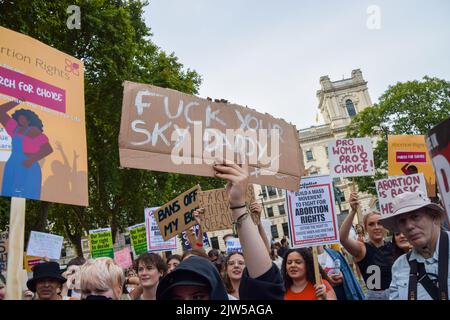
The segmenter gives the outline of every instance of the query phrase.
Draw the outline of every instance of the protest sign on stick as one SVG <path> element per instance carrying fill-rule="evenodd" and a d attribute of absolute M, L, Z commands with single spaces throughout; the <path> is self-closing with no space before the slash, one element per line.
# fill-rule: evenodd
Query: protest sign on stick
<path fill-rule="evenodd" d="M 437 178 L 439 190 L 450 223 L 450 118 L 431 129 L 427 136 L 427 140 L 426 140 L 429 153 L 432 157 L 432 161 L 435 173 Z"/>
<path fill-rule="evenodd" d="M 159 227 L 162 237 L 166 241 L 196 224 L 193 212 L 200 207 L 199 198 L 198 196 L 201 191 L 200 185 L 197 185 L 184 192 L 174 199 L 162 206 L 154 212 L 154 217 Z"/>
<path fill-rule="evenodd" d="M 312 247 L 313 258 L 314 268 L 314 272 L 316 284 L 321 285 L 322 283 L 322 278 L 320 272 L 318 260 L 318 256 L 317 247 L 315 246 Z"/>
<path fill-rule="evenodd" d="M 203 223 L 205 232 L 210 232 L 219 230 L 232 229 L 232 213 L 230 208 L 229 210 L 229 204 L 228 195 L 225 188 L 221 189 L 216 189 L 200 192 L 199 197 L 200 207 L 205 209 L 203 217 Z M 249 208 L 250 204 L 255 201 L 253 185 L 250 183 L 247 189 L 246 203 Z M 256 218 L 252 214 L 252 218 L 254 223 Z"/>
<path fill-rule="evenodd" d="M 55 260 L 59 260 L 61 255 L 61 251 L 63 243 L 64 238 L 61 236 L 40 232 L 35 231 L 31 231 L 30 236 L 28 243 L 27 250 L 27 255 L 32 256 L 46 257 Z"/>
<path fill-rule="evenodd" d="M 144 212 L 145 216 L 146 240 L 147 245 L 146 250 L 149 252 L 157 252 L 168 251 L 177 249 L 177 237 L 175 236 L 170 239 L 165 241 L 161 233 L 160 228 L 157 223 L 154 216 L 155 212 L 160 208 L 158 207 L 151 208 L 145 208 Z"/>
<path fill-rule="evenodd" d="M 89 232 L 90 246 L 90 250 L 92 258 L 103 257 L 107 257 L 114 258 L 114 253 L 112 235 L 111 228 L 101 228 L 103 229 L 90 230 Z"/>
<path fill-rule="evenodd" d="M 147 252 L 147 247 L 146 230 L 145 223 L 140 223 L 142 224 L 137 224 L 129 227 L 128 229 L 130 233 L 131 243 L 134 249 L 134 251 L 137 256 L 143 253 Z"/>
<path fill-rule="evenodd" d="M 84 102 L 84 70 L 82 61 L 53 48 L 28 36 L 0 27 L 0 109 L 0 136 L 2 143 L 0 150 L 0 176 L 2 181 L 0 195 L 84 206 L 88 205 L 86 132 Z M 11 142 L 21 132 L 28 132 L 25 136 L 29 137 L 29 142 L 24 142 L 24 150 L 27 154 L 27 164 L 23 165 L 21 161 L 22 147 Z M 24 117 L 28 124 L 24 125 L 18 121 L 19 117 Z"/>
<path fill-rule="evenodd" d="M 291 237 L 292 247 L 297 248 L 315 246 L 335 243 L 339 243 L 339 236 L 336 212 L 334 206 L 334 197 L 331 176 L 309 176 L 302 177 L 299 190 L 295 192 L 287 192 L 286 203 L 287 201 L 289 229 Z"/>
<path fill-rule="evenodd" d="M 331 177 L 348 177 L 369 176 L 374 175 L 375 171 L 372 144 L 370 138 L 350 138 L 348 139 L 337 139 L 328 143 L 328 149 L 330 172 Z"/>
<path fill-rule="evenodd" d="M 235 163 L 241 154 L 245 156 L 240 159 L 249 164 L 249 182 L 258 184 L 271 185 L 280 188 L 295 190 L 304 171 L 303 159 L 298 141 L 298 134 L 295 126 L 281 119 L 277 119 L 267 114 L 259 113 L 252 109 L 233 104 L 211 101 L 170 89 L 125 81 L 119 142 L 120 162 L 122 166 L 143 169 L 215 177 L 213 163 L 217 161 L 222 162 L 226 159 Z"/>
<path fill-rule="evenodd" d="M 127 269 L 131 267 L 132 265 L 131 253 L 129 248 L 127 247 L 126 247 L 121 250 L 114 252 L 114 260 L 118 265 L 124 269 Z"/>
<path fill-rule="evenodd" d="M 419 173 L 423 172 L 427 188 L 427 193 L 429 197 L 435 197 L 436 179 L 433 169 L 431 159 L 428 153 L 424 135 L 390 135 L 388 138 L 388 175 L 391 176 L 407 175 Z"/>
<path fill-rule="evenodd" d="M 380 209 L 382 216 L 387 215 L 393 214 L 393 199 L 398 195 L 404 192 L 414 192 L 417 190 L 419 190 L 426 194 L 427 190 L 423 173 L 416 174 L 397 176 L 389 177 L 386 179 L 382 179 L 375 181 L 375 183 L 379 201 Z"/>

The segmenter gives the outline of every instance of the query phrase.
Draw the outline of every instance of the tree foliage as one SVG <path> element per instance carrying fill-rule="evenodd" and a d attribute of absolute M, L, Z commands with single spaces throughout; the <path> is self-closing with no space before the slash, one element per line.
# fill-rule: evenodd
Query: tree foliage
<path fill-rule="evenodd" d="M 0 25 L 28 35 L 82 60 L 85 67 L 85 101 L 88 159 L 89 208 L 27 200 L 26 235 L 31 230 L 49 230 L 63 235 L 75 244 L 79 255 L 81 252 L 81 239 L 89 229 L 111 226 L 114 235 L 131 224 L 142 222 L 144 207 L 161 205 L 198 182 L 205 189 L 223 186 L 223 182 L 216 179 L 204 178 L 124 168 L 119 167 L 118 139 L 122 102 L 122 81 L 127 80 L 151 84 L 174 89 L 191 94 L 197 93 L 202 78 L 194 71 L 184 68 L 175 55 L 166 53 L 150 41 L 151 33 L 143 19 L 143 8 L 149 3 L 133 0 L 126 1 L 118 0 L 5 1 L 0 0 Z M 81 12 L 81 29 L 68 29 L 66 22 L 69 15 L 66 11 L 69 5 L 79 5 Z M 0 222 L 3 226 L 8 219 L 9 209 L 7 198 L 3 198 L 0 204 Z"/>
<path fill-rule="evenodd" d="M 430 129 L 450 116 L 450 81 L 425 76 L 421 81 L 410 81 L 390 86 L 380 98 L 379 102 L 357 114 L 353 119 L 347 130 L 347 137 L 360 137 L 375 136 L 379 137 L 374 153 L 376 172 L 375 177 L 359 177 L 355 179 L 360 190 L 376 194 L 374 181 L 383 178 L 387 178 L 388 160 L 388 135 L 398 135 L 402 134 L 421 135 L 427 134 Z"/>

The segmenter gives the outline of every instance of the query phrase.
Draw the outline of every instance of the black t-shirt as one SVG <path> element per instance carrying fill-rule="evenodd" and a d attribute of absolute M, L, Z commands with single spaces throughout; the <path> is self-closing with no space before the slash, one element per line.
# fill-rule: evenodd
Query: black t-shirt
<path fill-rule="evenodd" d="M 384 290 L 389 288 L 391 282 L 392 276 L 391 269 L 394 262 L 393 251 L 393 245 L 391 242 L 387 242 L 382 246 L 377 248 L 373 244 L 369 243 L 365 243 L 366 251 L 366 255 L 361 261 L 357 262 L 362 274 L 363 278 L 368 289 L 375 290 Z M 381 277 L 380 282 L 380 288 L 371 288 L 375 283 L 374 276 L 376 272 L 376 268 L 368 268 L 371 266 L 378 266 L 380 269 L 380 273 Z M 370 279 L 369 284 L 368 281 L 369 277 Z"/>

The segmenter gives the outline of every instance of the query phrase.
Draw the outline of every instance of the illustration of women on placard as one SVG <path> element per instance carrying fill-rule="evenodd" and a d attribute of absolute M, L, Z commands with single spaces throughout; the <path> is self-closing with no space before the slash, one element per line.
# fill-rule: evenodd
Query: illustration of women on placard
<path fill-rule="evenodd" d="M 5 165 L 3 175 L 1 195 L 5 196 L 18 197 L 39 200 L 41 195 L 42 177 L 41 167 L 38 161 L 44 158 L 53 152 L 52 148 L 47 137 L 43 132 L 43 124 L 38 115 L 31 110 L 23 109 L 16 110 L 11 116 L 7 113 L 23 101 L 16 101 L 11 101 L 0 105 L 0 122 L 12 140 L 12 149 L 11 154 Z"/>

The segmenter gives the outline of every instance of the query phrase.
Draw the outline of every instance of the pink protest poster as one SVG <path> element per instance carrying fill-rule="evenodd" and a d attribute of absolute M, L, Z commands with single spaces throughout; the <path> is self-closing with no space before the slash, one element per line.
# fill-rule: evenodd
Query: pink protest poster
<path fill-rule="evenodd" d="M 124 269 L 127 269 L 131 267 L 132 265 L 132 261 L 130 251 L 131 250 L 127 247 L 125 247 L 125 248 L 119 251 L 114 252 L 114 260 L 118 265 Z"/>
<path fill-rule="evenodd" d="M 349 139 L 338 139 L 329 143 L 328 146 L 329 164 L 330 168 L 330 175 L 333 177 L 347 177 L 370 176 L 374 175 L 375 169 L 373 155 L 372 143 L 370 138 L 351 138 Z"/>

